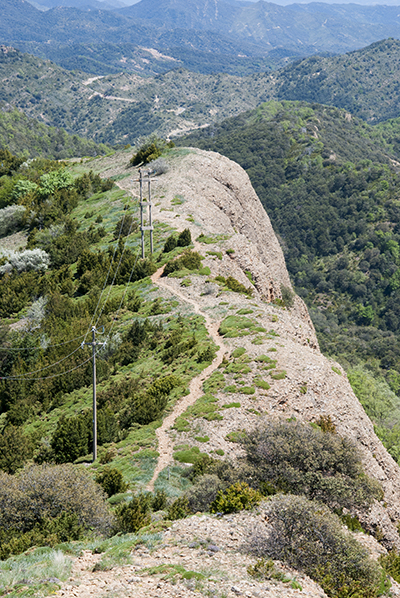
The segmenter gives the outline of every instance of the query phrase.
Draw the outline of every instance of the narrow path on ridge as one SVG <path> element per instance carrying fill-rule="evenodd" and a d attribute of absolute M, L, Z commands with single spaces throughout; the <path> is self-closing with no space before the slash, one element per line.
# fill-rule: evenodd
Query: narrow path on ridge
<path fill-rule="evenodd" d="M 184 413 L 188 407 L 195 403 L 198 398 L 203 395 L 202 386 L 203 382 L 219 367 L 227 350 L 218 332 L 219 326 L 219 322 L 213 322 L 208 314 L 204 313 L 197 302 L 184 296 L 180 291 L 169 286 L 166 279 L 160 280 L 164 269 L 163 265 L 151 278 L 152 282 L 158 286 L 165 289 L 193 307 L 195 312 L 204 317 L 207 330 L 215 343 L 219 347 L 216 356 L 211 364 L 198 375 L 192 379 L 189 385 L 189 394 L 181 398 L 174 407 L 172 412 L 165 418 L 161 426 L 156 431 L 158 446 L 159 457 L 152 478 L 147 486 L 147 490 L 153 490 L 156 479 L 163 469 L 172 461 L 173 447 L 173 443 L 168 432 L 171 428 L 178 417 Z"/>

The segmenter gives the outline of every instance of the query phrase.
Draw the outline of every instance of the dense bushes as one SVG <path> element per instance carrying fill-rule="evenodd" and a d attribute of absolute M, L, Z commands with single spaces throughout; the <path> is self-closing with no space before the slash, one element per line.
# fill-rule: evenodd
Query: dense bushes
<path fill-rule="evenodd" d="M 170 235 L 167 239 L 164 245 L 163 252 L 167 253 L 171 251 L 177 247 L 185 247 L 190 245 L 192 241 L 191 234 L 189 229 L 185 229 L 178 235 L 177 239 L 174 235 Z"/>
<path fill-rule="evenodd" d="M 0 470 L 13 475 L 17 470 L 23 466 L 26 460 L 32 456 L 33 448 L 31 440 L 22 432 L 21 428 L 9 424 L 2 432 L 0 436 Z M 24 407 L 20 405 L 19 408 Z"/>
<path fill-rule="evenodd" d="M 123 477 L 120 471 L 114 468 L 106 467 L 101 473 L 96 476 L 96 482 L 102 487 L 104 491 L 107 495 L 109 497 L 115 494 L 121 493 L 126 491 L 129 485 L 124 482 Z"/>
<path fill-rule="evenodd" d="M 343 507 L 367 506 L 376 498 L 380 498 L 382 494 L 379 484 L 363 474 L 360 455 L 354 443 L 335 434 L 325 433 L 306 424 L 295 422 L 270 422 L 248 433 L 243 442 L 248 463 L 253 468 L 253 475 L 262 490 L 262 483 L 271 485 L 280 491 L 303 495 L 311 499 L 321 500 L 332 508 Z"/>
<path fill-rule="evenodd" d="M 268 511 L 268 531 L 260 527 L 250 537 L 248 550 L 254 554 L 280 560 L 292 567 L 305 573 L 318 582 L 329 596 L 337 598 L 346 598 L 350 596 L 357 598 L 374 598 L 382 593 L 389 586 L 385 581 L 385 576 L 376 563 L 371 560 L 367 550 L 347 533 L 343 531 L 340 520 L 325 507 L 315 501 L 310 501 L 303 497 L 289 495 L 276 497 L 270 504 Z"/>
<path fill-rule="evenodd" d="M 186 250 L 182 256 L 172 261 L 167 262 L 164 269 L 164 275 L 166 276 L 176 271 L 183 270 L 181 269 L 195 270 L 201 267 L 201 256 L 197 252 Z"/>
<path fill-rule="evenodd" d="M 53 457 L 56 463 L 65 463 L 72 462 L 81 457 L 87 455 L 92 452 L 93 435 L 92 428 L 92 415 L 90 411 L 76 416 L 69 417 L 61 416 L 59 420 L 51 442 L 51 446 L 53 453 Z M 99 445 L 111 442 L 118 438 L 119 427 L 113 412 L 107 406 L 98 410 L 97 415 L 97 441 Z"/>
<path fill-rule="evenodd" d="M 32 545 L 53 543 L 74 539 L 91 529 L 99 533 L 107 533 L 111 530 L 113 518 L 105 502 L 105 495 L 99 486 L 84 472 L 68 465 L 43 466 L 29 466 L 15 477 L 0 472 L 0 558 L 7 558 L 10 552 L 20 552 Z"/>
<path fill-rule="evenodd" d="M 261 493 L 249 487 L 247 483 L 243 482 L 239 482 L 229 487 L 224 491 L 220 490 L 210 506 L 210 512 L 215 513 L 219 512 L 226 513 L 231 513 L 250 509 L 255 506 L 261 501 L 262 497 Z"/>

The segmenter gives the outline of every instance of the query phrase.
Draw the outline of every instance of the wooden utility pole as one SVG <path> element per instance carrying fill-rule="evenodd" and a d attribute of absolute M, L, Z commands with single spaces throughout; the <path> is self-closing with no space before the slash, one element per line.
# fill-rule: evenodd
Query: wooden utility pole
<path fill-rule="evenodd" d="M 96 346 L 102 346 L 106 343 L 100 343 L 96 342 L 96 333 L 97 331 L 95 326 L 92 327 L 92 343 L 82 343 L 82 349 L 84 345 L 92 345 L 92 373 L 93 395 L 93 418 L 92 422 L 93 426 L 93 455 L 92 462 L 96 461 L 97 457 L 97 408 L 96 387 L 97 383 L 96 376 Z"/>
<path fill-rule="evenodd" d="M 146 230 L 150 231 L 150 253 L 153 254 L 153 234 L 152 213 L 151 190 L 151 182 L 150 171 L 147 173 L 148 177 L 147 181 L 148 183 L 148 200 L 143 202 L 143 183 L 146 181 L 143 177 L 143 173 L 142 169 L 139 169 L 140 197 L 140 217 L 141 225 L 140 223 L 141 237 L 141 245 L 142 259 L 146 258 L 145 257 L 145 242 L 144 233 Z M 148 214 L 149 224 L 146 226 L 144 223 L 144 209 L 148 209 Z"/>

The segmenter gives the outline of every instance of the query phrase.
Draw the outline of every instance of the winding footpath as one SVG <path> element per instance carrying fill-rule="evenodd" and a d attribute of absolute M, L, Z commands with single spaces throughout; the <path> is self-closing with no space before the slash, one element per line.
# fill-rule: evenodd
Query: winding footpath
<path fill-rule="evenodd" d="M 195 312 L 200 315 L 205 319 L 205 325 L 209 334 L 215 343 L 219 347 L 213 362 L 197 376 L 192 379 L 189 385 L 189 394 L 183 397 L 175 406 L 173 410 L 164 420 L 161 426 L 156 431 L 158 446 L 159 458 L 151 480 L 147 485 L 147 489 L 151 491 L 154 489 L 154 484 L 158 476 L 165 467 L 172 461 L 173 449 L 173 444 L 169 432 L 178 417 L 184 413 L 188 407 L 194 404 L 203 394 L 202 387 L 203 382 L 218 368 L 228 350 L 223 343 L 221 337 L 218 332 L 219 326 L 219 322 L 213 322 L 209 315 L 203 312 L 196 301 L 188 298 L 178 290 L 168 285 L 167 279 L 161 279 L 164 268 L 164 266 L 151 276 L 152 283 L 160 287 L 165 289 L 193 307 Z"/>

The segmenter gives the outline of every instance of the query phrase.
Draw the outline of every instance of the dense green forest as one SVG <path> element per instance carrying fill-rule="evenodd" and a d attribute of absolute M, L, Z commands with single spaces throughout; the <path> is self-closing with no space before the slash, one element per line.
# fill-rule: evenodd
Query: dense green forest
<path fill-rule="evenodd" d="M 323 353 L 336 357 L 348 369 L 361 366 L 365 382 L 368 370 L 378 381 L 381 377 L 399 397 L 400 391 L 400 182 L 395 155 L 396 150 L 390 124 L 374 128 L 338 109 L 319 105 L 294 102 L 272 102 L 206 130 L 193 134 L 182 142 L 222 153 L 241 164 L 246 170 L 270 218 L 283 248 L 288 268 L 297 293 L 306 301 L 316 328 Z M 377 424 L 385 421 L 390 428 L 400 421 L 398 402 L 394 396 L 387 398 L 385 409 L 382 403 L 372 416 Z"/>
<path fill-rule="evenodd" d="M 6 148 L 14 154 L 22 155 L 28 158 L 41 157 L 59 160 L 76 157 L 89 156 L 94 156 L 107 153 L 109 147 L 75 135 L 69 135 L 64 130 L 49 126 L 35 119 L 29 118 L 23 113 L 15 109 L 8 109 L 4 106 L 0 114 L 0 148 Z"/>
<path fill-rule="evenodd" d="M 298 61 L 279 71 L 275 93 L 276 98 L 282 100 L 298 100 L 321 103 L 347 109 L 353 115 L 373 123 L 399 116 L 400 54 L 400 40 L 391 38 L 386 40 L 379 41 L 363 49 L 336 56 L 317 56 Z"/>

